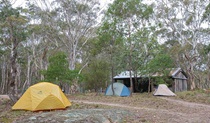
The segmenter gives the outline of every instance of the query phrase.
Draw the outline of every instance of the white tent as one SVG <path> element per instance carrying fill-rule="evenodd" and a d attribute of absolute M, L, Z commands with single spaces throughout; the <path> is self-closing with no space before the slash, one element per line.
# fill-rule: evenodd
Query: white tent
<path fill-rule="evenodd" d="M 154 95 L 157 96 L 177 96 L 164 84 L 160 84 L 156 90 L 155 89 Z"/>

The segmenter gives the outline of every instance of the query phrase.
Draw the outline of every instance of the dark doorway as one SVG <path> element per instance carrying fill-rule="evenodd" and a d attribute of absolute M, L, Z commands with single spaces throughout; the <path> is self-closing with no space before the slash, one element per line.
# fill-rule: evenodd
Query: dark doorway
<path fill-rule="evenodd" d="M 140 78 L 134 79 L 133 77 L 132 82 L 133 80 L 133 85 L 134 93 L 141 93 L 148 92 L 149 80 L 148 78 Z M 119 82 L 123 83 L 126 87 L 130 88 L 130 78 L 126 78 L 122 79 L 115 79 L 115 82 Z M 151 85 L 150 87 L 150 93 L 151 91 Z"/>

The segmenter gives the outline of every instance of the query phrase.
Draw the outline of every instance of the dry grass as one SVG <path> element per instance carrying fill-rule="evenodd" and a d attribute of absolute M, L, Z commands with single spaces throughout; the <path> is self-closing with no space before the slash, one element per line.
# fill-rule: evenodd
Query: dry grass
<path fill-rule="evenodd" d="M 195 91 L 190 91 L 178 92 L 177 95 L 176 99 L 178 99 L 190 102 L 202 103 L 206 104 L 210 104 L 210 91 L 208 90 L 193 90 Z"/>
<path fill-rule="evenodd" d="M 11 123 L 15 118 L 30 114 L 32 112 L 22 111 L 12 111 L 11 108 L 11 102 L 7 99 L 0 98 L 0 123 Z"/>
<path fill-rule="evenodd" d="M 133 107 L 139 107 L 152 109 L 157 110 L 155 109 L 169 110 L 170 108 L 170 112 L 182 112 L 188 114 L 188 112 L 193 112 L 194 109 L 188 109 L 185 107 L 168 101 L 152 95 L 150 92 L 150 94 L 146 93 L 141 93 L 134 94 L 130 97 L 105 96 L 104 94 L 100 94 L 96 95 L 96 93 L 87 93 L 83 94 L 77 94 L 67 95 L 67 97 L 71 100 L 82 100 L 94 102 L 101 102 L 117 104 L 130 106 Z M 0 100 L 0 123 L 10 123 L 15 120 L 23 118 L 29 116 L 34 115 L 34 113 L 29 111 L 13 111 L 11 110 L 11 106 L 8 100 Z M 196 102 L 201 103 L 210 104 L 210 93 L 207 92 L 209 91 L 198 90 L 194 90 L 196 91 L 189 91 L 177 93 L 176 92 L 177 96 L 175 97 L 167 97 L 173 99 L 183 100 L 191 102 Z M 98 104 L 94 105 L 78 103 L 73 103 L 71 104 L 73 105 L 66 110 L 79 109 L 98 109 L 96 108 L 102 109 L 106 109 L 113 108 L 113 107 L 101 105 Z M 133 112 L 138 112 L 141 122 L 147 122 L 149 118 L 151 122 L 157 119 L 157 117 L 155 117 L 156 114 L 151 113 L 151 111 L 146 111 L 142 112 L 138 110 L 137 110 Z M 124 120 L 128 121 L 129 120 L 127 119 L 132 120 L 132 118 L 127 118 Z M 154 114 L 154 118 L 150 118 L 150 116 L 153 116 Z"/>
<path fill-rule="evenodd" d="M 141 105 L 145 105 L 145 107 L 156 107 L 156 105 L 162 104 L 166 101 L 156 97 L 151 94 L 145 93 L 135 93 L 130 97 L 126 97 L 110 96 L 106 96 L 103 94 L 96 95 L 95 93 L 88 93 L 86 94 L 69 95 L 68 94 L 68 98 L 71 100 L 84 100 L 98 102 L 99 102 L 116 103 L 125 105 L 136 106 Z"/>

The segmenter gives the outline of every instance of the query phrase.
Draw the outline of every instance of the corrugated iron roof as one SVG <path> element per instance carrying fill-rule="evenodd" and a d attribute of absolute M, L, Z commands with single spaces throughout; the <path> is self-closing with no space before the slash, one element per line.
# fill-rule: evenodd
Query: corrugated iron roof
<path fill-rule="evenodd" d="M 119 79 L 130 78 L 130 74 L 129 71 L 124 71 L 119 74 L 115 76 L 114 75 L 114 79 Z M 176 78 L 176 76 L 181 70 L 181 68 L 171 68 L 171 71 L 169 72 L 169 76 L 173 77 L 171 78 Z M 160 76 L 164 75 L 160 73 L 156 73 L 152 75 L 154 77 Z M 139 74 L 138 73 L 137 78 L 142 77 L 148 77 L 148 75 L 143 75 Z M 133 70 L 132 72 L 131 70 L 132 77 L 133 79 L 134 75 Z M 187 79 L 186 76 L 185 78 Z"/>

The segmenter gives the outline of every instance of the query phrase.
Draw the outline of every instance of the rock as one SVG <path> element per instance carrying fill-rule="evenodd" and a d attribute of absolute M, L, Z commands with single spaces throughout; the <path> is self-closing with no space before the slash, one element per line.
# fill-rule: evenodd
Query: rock
<path fill-rule="evenodd" d="M 7 95 L 0 95 L 0 99 L 3 100 L 10 100 L 10 97 Z"/>
<path fill-rule="evenodd" d="M 30 117 L 29 120 L 36 120 L 38 118 L 34 117 Z"/>
<path fill-rule="evenodd" d="M 74 109 L 70 110 L 55 112 L 46 112 L 40 113 L 36 115 L 25 119 L 21 121 L 17 121 L 17 123 L 37 122 L 39 121 L 40 123 L 49 122 L 55 122 L 74 123 L 113 123 L 123 122 L 123 119 L 124 117 L 129 115 L 130 116 L 134 114 L 130 112 L 130 111 L 118 109 Z"/>

